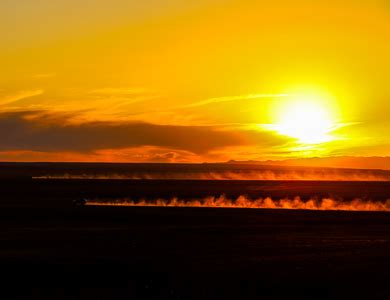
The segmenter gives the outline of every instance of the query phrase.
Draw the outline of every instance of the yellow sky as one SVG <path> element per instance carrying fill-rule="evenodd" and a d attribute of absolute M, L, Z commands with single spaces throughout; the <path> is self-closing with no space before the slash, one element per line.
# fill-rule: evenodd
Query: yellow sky
<path fill-rule="evenodd" d="M 114 0 L 78 1 L 74 0 L 0 1 L 0 134 L 9 136 L 0 142 L 0 160 L 58 160 L 62 157 L 67 160 L 182 161 L 220 161 L 230 159 L 273 159 L 316 156 L 387 156 L 390 152 L 389 121 L 390 101 L 390 6 L 387 0 L 305 1 L 202 0 L 198 1 L 161 0 L 136 1 Z M 302 135 L 302 128 L 311 122 L 309 135 Z M 317 125 L 320 137 L 313 137 Z M 321 124 L 314 124 L 326 114 Z M 294 114 L 281 111 L 296 110 Z"/>

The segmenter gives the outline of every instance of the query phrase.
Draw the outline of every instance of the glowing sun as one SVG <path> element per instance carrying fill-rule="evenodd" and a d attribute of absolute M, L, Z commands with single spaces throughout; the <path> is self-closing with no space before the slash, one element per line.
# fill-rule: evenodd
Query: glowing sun
<path fill-rule="evenodd" d="M 285 104 L 278 109 L 276 122 L 271 127 L 280 134 L 288 136 L 297 139 L 300 143 L 307 144 L 316 144 L 328 142 L 334 139 L 330 133 L 335 129 L 335 123 L 332 117 L 331 111 L 319 99 L 316 98 L 312 99 L 299 99 Z"/>

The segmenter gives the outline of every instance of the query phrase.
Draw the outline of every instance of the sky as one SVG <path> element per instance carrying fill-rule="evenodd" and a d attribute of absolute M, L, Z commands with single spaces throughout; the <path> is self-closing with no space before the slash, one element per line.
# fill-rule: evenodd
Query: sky
<path fill-rule="evenodd" d="M 270 160 L 350 156 L 388 156 L 390 152 L 389 120 L 390 104 L 390 5 L 387 0 L 297 1 L 211 0 L 186 1 L 174 0 L 18 0 L 1 0 L 0 5 L 0 161 L 87 161 L 118 162 L 208 162 L 234 160 Z"/>

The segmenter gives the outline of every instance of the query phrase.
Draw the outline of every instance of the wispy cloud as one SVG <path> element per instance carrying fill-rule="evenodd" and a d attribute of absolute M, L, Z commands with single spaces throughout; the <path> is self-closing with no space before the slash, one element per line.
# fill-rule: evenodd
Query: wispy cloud
<path fill-rule="evenodd" d="M 40 89 L 36 89 L 38 90 L 30 90 L 20 91 L 15 93 L 11 95 L 0 96 L 0 106 L 7 105 L 8 105 L 14 102 L 24 99 L 40 95 L 44 93 L 44 90 Z"/>
<path fill-rule="evenodd" d="M 136 107 L 144 107 L 141 103 L 161 98 L 161 95 L 155 93 L 141 87 L 120 87 L 118 88 L 106 87 L 88 90 L 84 89 L 63 89 L 51 94 L 52 90 L 47 92 L 42 89 L 20 91 L 12 93 L 9 91 L 0 91 L 0 111 L 50 111 L 59 113 L 74 112 L 74 117 L 76 122 L 82 122 L 94 120 L 128 120 L 129 111 L 134 111 Z M 44 97 L 40 97 L 36 99 L 26 99 L 43 94 L 45 92 Z"/>
<path fill-rule="evenodd" d="M 158 109 L 150 107 L 147 109 L 132 113 L 127 113 L 126 116 L 131 119 L 140 119 L 155 123 L 189 125 L 195 124 L 209 126 L 232 126 L 237 127 L 237 125 L 242 125 L 246 126 L 249 124 L 233 121 L 226 122 L 219 120 L 210 119 L 210 115 L 208 114 L 208 110 L 203 107 L 204 106 L 220 103 L 231 102 L 247 101 L 259 99 L 270 99 L 288 97 L 291 95 L 287 94 L 264 94 L 251 94 L 234 96 L 214 97 L 187 104 L 168 106 L 162 107 Z"/>
<path fill-rule="evenodd" d="M 107 87 L 89 91 L 87 96 L 89 104 L 86 104 L 93 110 L 98 113 L 102 113 L 106 115 L 119 116 L 119 115 L 128 113 L 129 105 L 145 101 L 161 98 L 161 95 L 157 94 L 146 89 L 141 87 L 123 87 L 117 88 Z M 91 106 L 90 104 L 94 104 Z"/>
<path fill-rule="evenodd" d="M 230 96 L 211 98 L 197 102 L 188 105 L 185 107 L 195 107 L 218 103 L 236 101 L 245 100 L 249 100 L 265 98 L 276 98 L 287 97 L 290 95 L 288 94 L 247 94 L 249 95 Z"/>

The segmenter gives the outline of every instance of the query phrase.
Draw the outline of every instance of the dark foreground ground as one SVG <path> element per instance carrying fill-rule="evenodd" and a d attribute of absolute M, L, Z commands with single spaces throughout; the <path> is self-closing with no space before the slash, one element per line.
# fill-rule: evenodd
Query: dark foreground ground
<path fill-rule="evenodd" d="M 200 208 L 116 207 L 71 207 L 71 197 L 99 195 L 108 196 L 111 190 L 120 193 L 148 191 L 155 196 L 162 191 L 168 195 L 174 191 L 187 191 L 191 185 L 195 197 L 201 191 L 230 193 L 255 190 L 256 195 L 263 194 L 267 185 L 269 191 L 288 191 L 315 194 L 314 183 L 285 182 L 278 187 L 277 183 L 245 182 L 217 183 L 209 182 L 199 186 L 182 181 L 168 182 L 150 182 L 149 189 L 146 182 L 122 182 L 115 188 L 106 181 L 59 181 L 1 181 L 0 234 L 0 253 L 1 293 L 11 292 L 5 299 L 356 299 L 390 299 L 390 212 L 349 212 Z M 320 193 L 344 193 L 352 196 L 359 190 L 371 196 L 384 197 L 389 191 L 386 183 L 349 184 L 323 183 L 317 186 Z"/>

